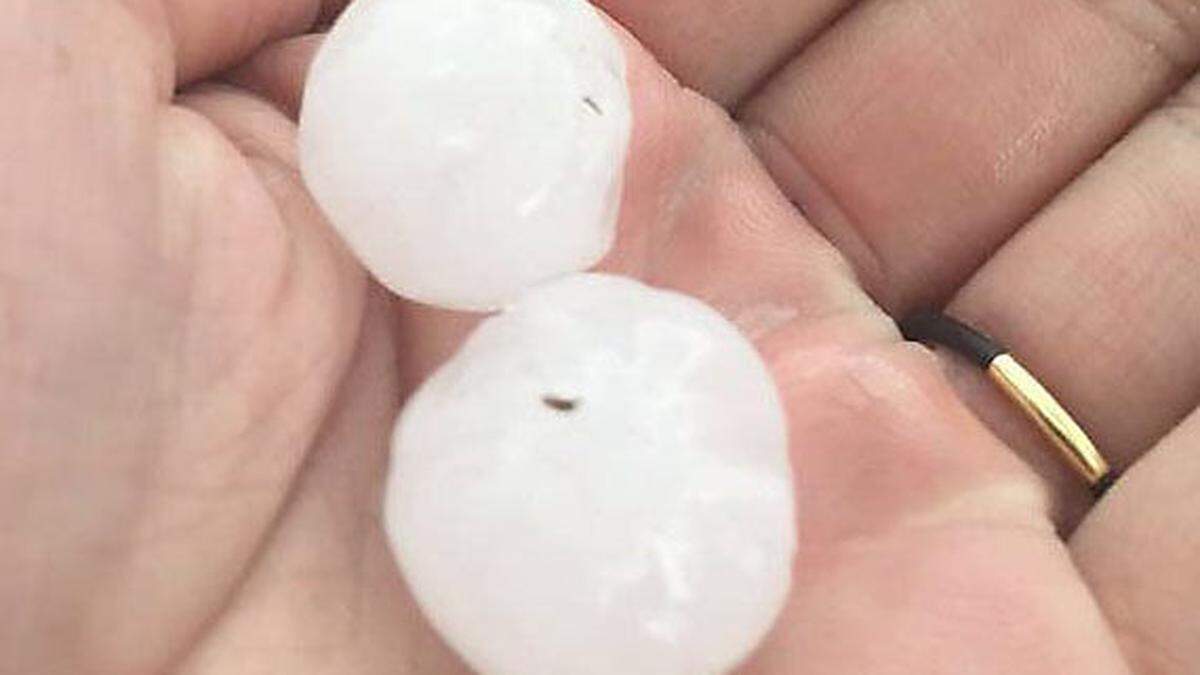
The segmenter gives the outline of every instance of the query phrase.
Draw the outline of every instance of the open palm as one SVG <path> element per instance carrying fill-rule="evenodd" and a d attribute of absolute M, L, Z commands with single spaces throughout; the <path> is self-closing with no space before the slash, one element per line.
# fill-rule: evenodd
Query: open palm
<path fill-rule="evenodd" d="M 598 3 L 638 38 L 627 37 L 636 122 L 619 245 L 604 267 L 703 297 L 753 335 L 772 365 L 788 407 L 801 513 L 795 588 L 778 626 L 744 669 L 747 673 L 1013 673 L 1192 672 L 1200 658 L 1200 536 L 1200 309 L 1200 83 L 1185 84 L 1200 60 L 1200 6 L 1191 0 L 608 0 Z M 0 604 L 0 673 L 452 673 L 466 670 L 424 623 L 393 564 L 378 520 L 389 429 L 402 397 L 448 354 L 475 319 L 393 301 L 369 282 L 322 219 L 296 175 L 294 116 L 317 27 L 339 9 L 304 0 L 8 0 L 0 26 Z M 922 305 L 946 305 L 1010 343 L 1060 394 L 1127 476 L 1097 508 L 978 374 L 901 341 L 890 318 Z"/>

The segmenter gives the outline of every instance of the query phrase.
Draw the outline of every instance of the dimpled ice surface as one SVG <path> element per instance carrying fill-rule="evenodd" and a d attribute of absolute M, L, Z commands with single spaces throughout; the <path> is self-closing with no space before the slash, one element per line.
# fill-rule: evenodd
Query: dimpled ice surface
<path fill-rule="evenodd" d="M 785 421 L 773 380 L 753 346 L 726 320 L 698 300 L 619 277 L 579 273 L 534 289 L 508 310 L 484 322 L 458 353 L 411 398 L 396 427 L 385 511 L 387 532 L 406 578 L 428 618 L 473 667 L 488 675 L 689 675 L 722 672 L 736 665 L 768 631 L 788 591 L 795 544 L 794 500 Z"/>
<path fill-rule="evenodd" d="M 303 177 L 321 208 L 367 268 L 391 291 L 422 302 L 457 309 L 493 310 L 512 301 L 528 286 L 568 273 L 585 270 L 602 258 L 613 242 L 632 121 L 621 45 L 599 14 L 585 0 L 356 0 L 332 29 L 312 66 L 303 103 L 299 140 Z"/>

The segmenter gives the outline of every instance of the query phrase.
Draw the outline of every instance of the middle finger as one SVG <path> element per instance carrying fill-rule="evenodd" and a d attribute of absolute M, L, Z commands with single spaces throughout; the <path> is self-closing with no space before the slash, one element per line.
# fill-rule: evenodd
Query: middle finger
<path fill-rule="evenodd" d="M 1200 58 L 1200 15 L 1192 2 L 1156 0 L 1026 0 L 872 0 L 858 6 L 798 58 L 744 110 L 743 118 L 760 145 L 761 155 L 786 193 L 809 212 L 810 220 L 849 257 L 875 298 L 894 312 L 945 299 L 1043 203 L 1123 133 L 1143 113 L 1179 85 Z"/>

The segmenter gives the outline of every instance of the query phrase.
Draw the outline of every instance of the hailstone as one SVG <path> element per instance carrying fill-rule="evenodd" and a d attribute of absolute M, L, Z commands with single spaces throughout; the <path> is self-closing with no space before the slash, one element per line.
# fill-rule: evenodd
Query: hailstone
<path fill-rule="evenodd" d="M 299 140 L 302 173 L 312 194 L 344 239 L 373 274 L 394 292 L 422 302 L 455 309 L 486 310 L 502 307 L 531 285 L 591 267 L 610 249 L 614 238 L 632 118 L 622 46 L 587 0 L 356 0 L 334 26 L 312 65 L 303 102 Z"/>
<path fill-rule="evenodd" d="M 697 300 L 618 277 L 579 273 L 534 289 L 508 310 L 485 321 L 453 358 L 414 394 L 396 426 L 385 508 L 386 530 L 405 576 L 429 620 L 474 668 L 487 675 L 690 675 L 723 672 L 741 662 L 771 626 L 789 589 L 795 544 L 794 499 L 784 418 L 773 380 L 753 346 L 721 316 Z"/>

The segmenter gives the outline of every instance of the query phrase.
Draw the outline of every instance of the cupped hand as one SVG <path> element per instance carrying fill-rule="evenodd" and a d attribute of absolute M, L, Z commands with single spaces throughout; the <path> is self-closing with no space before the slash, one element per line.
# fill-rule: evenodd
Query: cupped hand
<path fill-rule="evenodd" d="M 600 1 L 627 42 L 636 121 L 618 246 L 604 267 L 705 298 L 753 336 L 771 363 L 789 413 L 800 513 L 794 590 L 776 628 L 744 667 L 745 673 L 1187 673 L 1200 661 L 1200 537 L 1200 211 L 1200 80 L 1200 7 L 1193 0 L 743 0 Z M 424 622 L 390 557 L 378 516 L 389 429 L 405 394 L 445 357 L 476 319 L 394 301 L 371 284 L 323 220 L 296 174 L 294 121 L 307 64 L 337 6 L 310 0 L 10 0 L 0 23 L 0 600 L 0 673 L 463 673 L 463 666 Z M 921 306 L 945 306 L 1009 343 L 1068 405 L 1126 477 L 1098 505 L 977 372 L 900 339 L 891 318 Z"/>

